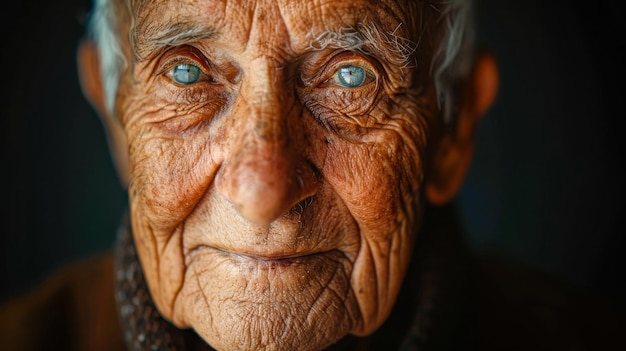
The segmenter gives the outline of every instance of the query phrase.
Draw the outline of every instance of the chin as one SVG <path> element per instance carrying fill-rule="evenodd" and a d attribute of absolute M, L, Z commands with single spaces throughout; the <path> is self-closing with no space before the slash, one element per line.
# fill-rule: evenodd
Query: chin
<path fill-rule="evenodd" d="M 186 321 L 200 336 L 212 346 L 220 350 L 321 350 L 334 343 L 360 326 L 361 317 L 356 298 L 350 283 L 352 265 L 345 255 L 336 250 L 303 256 L 284 258 L 270 258 L 237 254 L 202 246 L 191 254 L 183 288 L 179 297 L 180 315 L 187 316 Z"/>

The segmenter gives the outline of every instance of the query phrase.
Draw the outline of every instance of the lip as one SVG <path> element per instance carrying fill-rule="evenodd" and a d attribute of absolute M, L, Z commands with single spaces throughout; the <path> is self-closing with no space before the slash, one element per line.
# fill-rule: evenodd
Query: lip
<path fill-rule="evenodd" d="M 263 255 L 253 254 L 255 255 L 236 253 L 230 253 L 232 257 L 243 262 L 256 262 L 260 264 L 266 264 L 272 267 L 279 266 L 283 267 L 288 266 L 294 264 L 300 264 L 320 256 L 324 254 L 324 252 L 319 252 L 315 253 L 304 254 L 284 255 Z"/>
<path fill-rule="evenodd" d="M 288 269 L 291 267 L 300 267 L 307 266 L 319 259 L 326 253 L 324 252 L 301 254 L 291 254 L 287 255 L 283 254 L 253 254 L 236 252 L 220 251 L 224 254 L 228 256 L 233 263 L 241 267 L 254 268 L 264 270 L 278 270 L 282 271 Z"/>
<path fill-rule="evenodd" d="M 301 264 L 310 259 L 315 255 L 294 256 L 274 257 L 270 258 L 265 256 L 254 256 L 238 254 L 232 254 L 233 259 L 243 264 L 255 264 L 257 267 L 269 269 L 283 268 L 291 266 L 295 264 Z"/>
<path fill-rule="evenodd" d="M 295 263 L 299 263 L 317 256 L 325 254 L 326 252 L 291 253 L 272 253 L 270 252 L 266 253 L 254 252 L 238 251 L 215 247 L 207 246 L 202 246 L 197 249 L 205 249 L 212 250 L 238 261 L 250 261 L 262 263 L 275 264 L 282 266 L 289 265 Z"/>
<path fill-rule="evenodd" d="M 227 254 L 238 260 L 245 261 L 252 261 L 269 264 L 275 265 L 284 266 L 290 265 L 296 263 L 301 263 L 317 256 L 324 254 L 324 252 L 321 252 L 302 254 L 254 254 L 234 252 L 224 252 Z"/>

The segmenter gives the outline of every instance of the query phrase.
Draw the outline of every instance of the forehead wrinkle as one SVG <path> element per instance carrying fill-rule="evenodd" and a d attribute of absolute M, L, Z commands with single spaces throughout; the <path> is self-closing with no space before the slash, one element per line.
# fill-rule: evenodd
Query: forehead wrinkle
<path fill-rule="evenodd" d="M 218 34 L 219 23 L 206 22 L 207 18 L 217 19 L 223 17 L 225 4 L 222 0 L 208 1 L 198 9 L 198 2 L 191 0 L 161 0 L 157 1 L 145 0 L 125 0 L 130 2 L 131 21 L 132 23 L 129 29 L 129 38 L 132 52 L 137 60 L 144 60 L 161 49 L 171 47 L 195 43 L 203 40 L 215 38 Z"/>
<path fill-rule="evenodd" d="M 384 47 L 380 41 L 391 42 L 389 46 L 394 46 L 394 52 L 403 52 L 402 56 L 416 46 L 411 39 L 414 25 L 408 11 L 411 6 L 403 6 L 398 1 L 362 0 L 319 0 L 303 3 L 296 3 L 286 1 L 282 2 L 281 13 L 289 31 L 294 34 L 300 34 L 300 38 L 292 38 L 293 46 L 296 52 L 309 51 L 319 44 L 322 38 L 326 41 L 329 47 L 352 49 L 366 48 L 366 44 L 371 44 L 380 48 Z"/>
<path fill-rule="evenodd" d="M 306 12 L 318 12 L 335 20 L 322 22 L 305 29 L 310 19 L 292 16 L 287 9 L 294 9 L 298 7 L 294 2 L 279 3 L 279 10 L 282 22 L 287 24 L 288 31 L 297 36 L 290 39 L 291 50 L 295 53 L 314 49 L 323 42 L 324 47 L 342 48 L 356 51 L 360 50 L 373 54 L 386 54 L 382 59 L 389 59 L 392 63 L 405 65 L 408 54 L 415 50 L 415 45 L 402 34 L 406 34 L 408 23 L 402 23 L 398 13 L 398 7 L 382 2 L 373 2 L 369 0 L 363 0 L 356 8 L 342 4 L 336 7 L 329 4 L 338 4 L 331 1 L 316 1 L 312 3 L 306 3 Z M 147 2 L 142 5 L 140 0 L 129 0 L 135 3 L 134 9 L 136 24 L 131 29 L 131 46 L 136 59 L 142 61 L 164 48 L 183 45 L 217 37 L 220 33 L 213 26 L 209 26 L 202 21 L 195 20 L 192 16 L 197 10 L 193 11 L 193 5 L 184 1 L 176 3 L 176 14 L 171 14 L 166 18 L 171 2 Z M 396 32 L 399 27 L 383 29 L 378 22 L 381 15 L 391 21 L 401 23 L 400 31 Z M 220 7 L 218 3 L 225 7 L 221 9 L 224 15 L 228 13 L 228 1 L 214 1 L 215 9 Z M 350 16 L 335 16 L 344 11 Z M 333 21 L 339 28 L 331 26 Z M 392 50 L 380 50 L 388 47 Z M 222 25 L 233 21 L 225 21 Z M 316 33 L 315 26 L 320 31 Z M 180 19 L 187 18 L 186 22 Z"/>

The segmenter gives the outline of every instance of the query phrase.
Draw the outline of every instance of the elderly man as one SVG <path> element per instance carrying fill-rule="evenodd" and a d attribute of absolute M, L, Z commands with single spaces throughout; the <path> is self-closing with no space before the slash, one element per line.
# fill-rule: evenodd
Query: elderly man
<path fill-rule="evenodd" d="M 450 220 L 440 212 L 458 191 L 471 158 L 473 128 L 496 96 L 497 76 L 493 58 L 472 48 L 470 1 L 269 1 L 182 1 L 97 0 L 92 14 L 89 34 L 79 49 L 81 81 L 86 96 L 103 118 L 121 180 L 129 189 L 129 217 L 123 224 L 114 253 L 114 276 L 106 259 L 95 264 L 96 269 L 74 272 L 84 281 L 95 282 L 75 295 L 80 313 L 68 317 L 74 329 L 68 335 L 78 349 L 93 350 L 120 347 L 122 334 L 128 350 L 317 350 L 327 349 L 372 350 L 442 348 L 446 345 L 470 346 L 471 330 L 464 327 L 464 252 Z M 104 284 L 115 277 L 115 288 Z"/>
<path fill-rule="evenodd" d="M 403 329 L 376 335 L 394 310 L 404 280 L 418 281 L 422 292 L 406 300 L 420 305 L 410 315 L 428 319 L 425 290 L 437 287 L 418 274 L 424 267 L 408 271 L 414 250 L 422 250 L 419 231 L 425 204 L 443 205 L 455 195 L 470 160 L 473 128 L 494 97 L 497 76 L 492 58 L 471 51 L 470 1 L 217 1 L 108 1 L 97 1 L 88 38 L 79 50 L 80 68 L 84 92 L 104 120 L 121 179 L 128 189 L 130 207 L 128 231 L 121 234 L 116 256 L 117 300 L 128 345 L 137 349 L 206 345 L 221 350 L 320 350 L 334 345 L 361 349 L 375 341 L 382 344 L 417 344 L 422 322 L 412 319 L 398 321 Z M 177 330 L 193 330 L 196 338 Z M 417 334 L 406 333 L 412 325 Z"/>

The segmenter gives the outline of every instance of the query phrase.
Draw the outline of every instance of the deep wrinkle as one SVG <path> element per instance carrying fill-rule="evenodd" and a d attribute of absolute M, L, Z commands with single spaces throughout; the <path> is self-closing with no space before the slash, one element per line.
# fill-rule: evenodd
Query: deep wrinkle
<path fill-rule="evenodd" d="M 406 28 L 372 2 L 350 1 L 323 4 L 324 19 L 301 16 L 304 4 L 258 1 L 258 12 L 229 1 L 229 12 L 217 21 L 207 17 L 207 7 L 194 9 L 195 3 L 169 9 L 179 12 L 157 17 L 160 4 L 152 3 L 142 20 L 160 23 L 177 17 L 186 23 L 197 21 L 211 29 L 204 38 L 177 34 L 166 40 L 177 45 L 163 49 L 143 62 L 135 62 L 120 84 L 120 103 L 131 152 L 132 181 L 137 192 L 131 207 L 134 236 L 142 238 L 148 225 L 157 237 L 171 237 L 172 242 L 181 242 L 180 252 L 163 248 L 163 243 L 138 240 L 140 252 L 162 253 L 161 262 L 177 262 L 174 256 L 187 263 L 186 270 L 174 265 L 155 270 L 148 260 L 144 268 L 149 286 L 164 315 L 180 328 L 192 328 L 214 348 L 226 348 L 246 337 L 244 344 L 292 349 L 304 345 L 313 349 L 324 348 L 348 334 L 366 335 L 377 329 L 390 311 L 406 266 L 410 248 L 392 249 L 392 242 L 411 242 L 415 208 L 405 206 L 401 189 L 420 190 L 421 157 L 420 132 L 414 110 L 390 110 L 389 99 L 404 107 L 410 97 L 400 88 L 414 81 L 402 75 L 413 71 L 392 41 L 366 45 L 367 37 L 382 38 L 362 29 L 348 39 L 360 48 L 342 48 L 345 36 L 324 34 L 358 26 L 358 18 L 369 18 L 375 30 L 403 35 Z M 177 84 L 166 76 L 167 69 L 153 69 L 156 61 L 169 68 L 172 62 L 198 62 L 220 85 L 203 80 L 189 85 Z M 345 88 L 330 78 L 346 64 L 364 68 L 368 75 L 363 85 Z M 298 330 L 282 331 L 283 312 L 291 316 Z M 310 44 L 315 35 L 327 41 L 313 51 Z M 303 73 L 310 74 L 311 86 L 297 84 Z M 237 83 L 228 82 L 223 72 L 231 72 L 235 67 Z M 173 281 L 184 280 L 181 290 L 163 286 Z M 359 16 L 349 14 L 350 5 L 359 7 Z M 349 16 L 341 18 L 330 14 L 347 11 Z M 393 67 L 392 62 L 402 61 L 402 68 Z M 311 322 L 318 319 L 329 321 L 321 325 Z M 435 110 L 425 109 L 423 113 L 437 115 Z M 165 40 L 155 33 L 155 43 Z M 175 230 L 184 222 L 184 233 Z M 212 105 L 199 102 L 214 98 Z M 383 128 L 392 120 L 394 128 Z M 250 330 L 243 336 L 234 332 Z"/>

